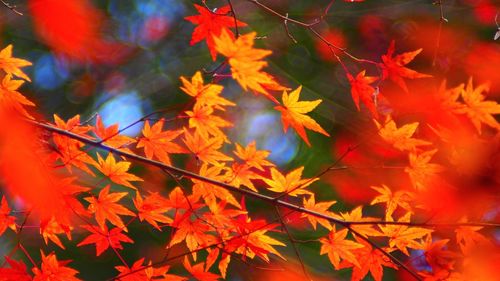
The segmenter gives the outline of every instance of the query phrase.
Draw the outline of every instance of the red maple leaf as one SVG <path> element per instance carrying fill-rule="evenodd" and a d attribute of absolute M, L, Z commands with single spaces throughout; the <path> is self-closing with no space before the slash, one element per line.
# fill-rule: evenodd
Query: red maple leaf
<path fill-rule="evenodd" d="M 96 256 L 98 256 L 111 246 L 114 249 L 124 249 L 120 242 L 134 243 L 129 237 L 122 233 L 122 229 L 118 228 L 113 228 L 110 232 L 105 224 L 102 230 L 97 226 L 81 226 L 91 232 L 92 234 L 87 237 L 81 242 L 77 246 L 79 247 L 84 245 L 95 244 L 96 246 Z"/>
<path fill-rule="evenodd" d="M 414 51 L 404 53 L 393 56 L 395 51 L 395 41 L 393 40 L 390 44 L 386 55 L 382 55 L 382 62 L 380 66 L 383 72 L 382 75 L 382 80 L 389 78 L 404 90 L 408 93 L 408 89 L 405 82 L 402 78 L 407 78 L 411 79 L 432 77 L 431 75 L 420 73 L 411 69 L 405 67 L 408 63 L 412 61 L 423 49 L 418 49 Z"/>
<path fill-rule="evenodd" d="M 190 44 L 193 45 L 205 39 L 213 60 L 215 61 L 217 52 L 216 53 L 213 36 L 219 37 L 221 35 L 221 31 L 225 28 L 233 39 L 235 35 L 227 28 L 231 27 L 235 28 L 237 23 L 238 27 L 247 25 L 247 24 L 236 19 L 232 16 L 227 15 L 232 11 L 229 5 L 224 6 L 219 8 L 215 11 L 211 11 L 205 7 L 194 4 L 195 7 L 199 13 L 199 15 L 185 17 L 185 19 L 197 25 L 198 25 L 193 32 Z"/>
<path fill-rule="evenodd" d="M 375 102 L 376 94 L 377 93 L 376 89 L 372 86 L 370 84 L 376 81 L 378 77 L 365 76 L 365 70 L 363 70 L 354 77 L 349 73 L 347 75 L 349 82 L 351 86 L 351 94 L 354 102 L 359 112 L 360 109 L 359 104 L 359 100 L 361 100 L 372 114 L 378 119 L 378 114 Z"/>

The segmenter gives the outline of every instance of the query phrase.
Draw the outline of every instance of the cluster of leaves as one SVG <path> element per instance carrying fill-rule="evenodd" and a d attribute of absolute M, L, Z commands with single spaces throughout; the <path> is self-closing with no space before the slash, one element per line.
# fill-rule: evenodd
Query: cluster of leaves
<path fill-rule="evenodd" d="M 500 259 L 498 247 L 480 222 L 497 200 L 483 201 L 481 208 L 471 215 L 458 207 L 452 215 L 429 209 L 429 195 L 446 188 L 454 191 L 462 186 L 453 183 L 463 175 L 474 175 L 478 165 L 464 165 L 471 150 L 479 146 L 497 143 L 500 126 L 492 115 L 500 113 L 500 105 L 484 98 L 489 89 L 487 84 L 474 85 L 471 77 L 467 83 L 448 90 L 444 81 L 431 95 L 443 114 L 439 118 L 407 123 L 402 116 L 380 111 L 377 101 L 383 96 L 382 86 L 390 79 L 405 92 L 410 92 L 404 80 L 431 77 L 408 68 L 408 64 L 420 53 L 422 49 L 396 54 L 394 41 L 376 65 L 381 71 L 380 76 L 367 76 L 365 69 L 354 76 L 344 66 L 355 106 L 360 111 L 360 99 L 373 119 L 371 126 L 385 149 L 398 151 L 392 159 L 410 183 L 408 187 L 393 187 L 388 183 L 371 187 L 378 193 L 369 206 L 359 206 L 350 211 L 332 211 L 335 201 L 317 201 L 320 196 L 311 189 L 320 176 L 305 177 L 303 165 L 288 172 L 281 170 L 267 158 L 271 152 L 259 149 L 256 141 L 245 144 L 233 143 L 226 130 L 234 125 L 225 114 L 227 109 L 238 105 L 222 96 L 224 85 L 205 82 L 200 70 L 191 77 L 180 77 L 183 92 L 191 97 L 193 102 L 173 119 L 143 117 L 142 135 L 136 139 L 125 136 L 117 125 L 106 127 L 98 115 L 94 121 L 83 122 L 78 115 L 65 121 L 55 114 L 53 123 L 36 121 L 25 107 L 35 105 L 17 91 L 28 77 L 20 68 L 30 65 L 29 61 L 12 57 L 12 45 L 0 51 L 0 68 L 5 72 L 0 91 L 0 174 L 6 191 L 0 206 L 0 235 L 11 229 L 19 237 L 28 222 L 37 226 L 45 244 L 56 244 L 62 252 L 70 243 L 82 248 L 94 246 L 97 258 L 108 251 L 114 253 L 121 264 L 115 267 L 117 280 L 187 280 L 189 275 L 197 280 L 216 280 L 226 277 L 231 262 L 257 260 L 269 263 L 273 259 L 286 259 L 282 249 L 288 244 L 295 246 L 286 221 L 302 221 L 308 224 L 302 231 L 314 231 L 320 255 L 326 255 L 335 270 L 351 268 L 353 280 L 361 280 L 369 274 L 376 280 L 382 280 L 384 269 L 389 268 L 407 271 L 415 277 L 427 280 L 487 280 Z M 212 11 L 203 6 L 194 5 L 200 14 L 185 18 L 196 25 L 191 44 L 205 41 L 214 60 L 220 55 L 224 59 L 218 69 L 230 71 L 230 75 L 215 73 L 217 77 L 232 77 L 244 91 L 256 93 L 258 98 L 266 98 L 281 115 L 284 133 L 291 127 L 307 145 L 311 146 L 306 129 L 330 137 L 328 133 L 309 115 L 322 101 L 302 101 L 300 84 L 293 91 L 265 70 L 271 50 L 255 48 L 256 33 L 239 34 L 238 28 L 248 25 L 238 20 L 229 5 Z M 78 272 L 66 261 L 58 260 L 54 251 L 48 254 L 41 250 L 40 263 L 33 260 L 20 239 L 0 270 L 0 280 L 78 280 Z M 127 244 L 136 242 L 127 229 L 136 223 L 147 224 L 154 231 L 171 233 L 165 244 L 165 258 L 154 262 L 144 257 L 136 261 L 126 261 L 120 253 Z M 133 160 L 159 168 L 176 183 L 165 190 L 146 189 L 147 177 L 131 169 Z M 257 218 L 247 210 L 245 200 L 250 197 L 263 200 L 276 210 L 277 219 Z M 172 248 L 186 248 L 182 264 L 171 274 L 168 253 Z M 176 155 L 182 155 L 196 163 L 189 171 L 177 168 Z M 418 250 L 427 266 L 421 267 L 404 263 Z M 380 217 L 363 216 L 363 209 L 383 205 Z M 19 249 L 33 266 L 30 273 L 24 261 L 11 258 Z M 27 211 L 10 210 L 15 198 L 19 198 Z M 485 152 L 475 163 L 484 162 L 491 152 Z M 281 102 L 274 96 L 273 92 L 282 92 Z M 425 123 L 429 132 L 417 130 Z M 457 141 L 457 134 L 465 137 Z"/>

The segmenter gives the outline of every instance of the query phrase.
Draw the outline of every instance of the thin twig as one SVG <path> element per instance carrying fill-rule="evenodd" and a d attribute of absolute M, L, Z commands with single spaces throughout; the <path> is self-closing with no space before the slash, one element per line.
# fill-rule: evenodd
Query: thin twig
<path fill-rule="evenodd" d="M 23 16 L 23 13 L 22 13 L 17 10 L 17 6 L 15 5 L 10 4 L 3 0 L 0 0 L 3 5 L 15 13 L 21 16 Z"/>

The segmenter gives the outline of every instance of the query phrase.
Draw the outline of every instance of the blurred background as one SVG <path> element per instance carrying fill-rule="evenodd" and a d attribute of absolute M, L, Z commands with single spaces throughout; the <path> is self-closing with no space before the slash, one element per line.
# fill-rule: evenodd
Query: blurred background
<path fill-rule="evenodd" d="M 56 113 L 64 119 L 80 114 L 84 121 L 99 113 L 106 125 L 117 123 L 124 127 L 152 112 L 162 110 L 164 116 L 175 116 L 190 99 L 179 90 L 179 76 L 191 77 L 198 70 L 211 70 L 219 64 L 211 59 L 205 42 L 189 45 L 194 25 L 183 18 L 197 13 L 193 6 L 196 1 L 152 0 L 34 0 L 24 1 L 8 0 L 22 16 L 0 5 L 0 46 L 14 45 L 14 56 L 31 61 L 34 65 L 25 69 L 33 81 L 23 86 L 22 92 L 37 104 L 39 119 L 53 121 L 52 114 Z M 233 0 L 238 19 L 247 23 L 248 27 L 239 28 L 241 33 L 256 31 L 259 37 L 258 46 L 273 51 L 268 72 L 276 76 L 281 83 L 293 89 L 303 84 L 302 100 L 322 99 L 323 103 L 312 115 L 333 137 L 327 138 L 315 133 L 308 133 L 313 145 L 310 149 L 293 131 L 283 134 L 279 112 L 265 99 L 246 93 L 229 78 L 217 82 L 225 86 L 224 96 L 238 104 L 238 108 L 227 111 L 227 117 L 235 124 L 229 131 L 232 140 L 244 144 L 256 139 L 259 148 L 272 151 L 270 159 L 285 169 L 305 165 L 305 175 L 309 177 L 331 164 L 351 146 L 360 143 L 372 143 L 373 130 L 366 126 L 371 117 L 364 107 L 359 114 L 354 106 L 345 73 L 325 45 L 303 28 L 289 24 L 289 30 L 298 43 L 294 43 L 287 35 L 281 21 L 264 12 L 247 0 Z M 413 97 L 438 85 L 443 78 L 452 86 L 465 82 L 472 75 L 477 82 L 491 81 L 490 96 L 498 99 L 500 91 L 500 40 L 494 41 L 494 35 L 500 29 L 494 19 L 500 9 L 498 2 L 491 0 L 443 0 L 443 13 L 447 21 L 440 26 L 440 8 L 431 0 L 368 0 L 358 3 L 334 2 L 328 14 L 315 30 L 356 57 L 379 61 L 392 40 L 396 40 L 397 53 L 423 48 L 422 53 L 411 63 L 411 68 L 436 77 L 430 82 L 408 81 Z M 321 195 L 322 200 L 338 200 L 335 209 L 345 210 L 370 201 L 375 193 L 369 187 L 389 178 L 396 182 L 402 176 L 389 171 L 382 172 L 373 169 L 342 171 L 328 174 L 312 188 Z M 99 280 L 113 276 L 116 272 L 109 270 L 116 261 L 112 253 L 107 253 L 95 261 L 93 249 L 70 247 L 61 257 L 73 258 L 76 251 L 83 254 L 72 263 L 84 280 Z M 319 18 L 330 1 L 261 0 L 276 10 L 307 23 Z M 146 252 L 155 257 L 154 251 L 165 236 L 143 228 L 131 228 L 131 235 L 149 237 L 140 250 L 127 246 L 124 252 L 131 262 Z M 326 258 L 317 254 L 319 246 L 304 244 L 299 247 L 309 265 L 315 264 L 313 273 L 331 277 L 331 267 Z M 370 161 L 371 156 L 390 157 L 390 152 L 377 150 L 366 144 L 345 158 L 343 163 L 373 166 L 377 164 Z M 339 53 L 351 73 L 355 74 L 364 69 L 373 77 L 378 71 L 371 65 L 359 63 Z M 228 280 L 256 280 L 250 275 L 243 274 L 249 268 L 237 261 Z M 283 273 L 263 270 L 251 273 L 266 274 L 265 280 L 274 280 Z M 125 130 L 125 134 L 134 137 L 140 135 L 141 124 Z M 396 109 L 380 99 L 381 111 L 390 112 Z M 214 8 L 225 5 L 227 1 L 207 1 L 208 6 Z M 397 86 L 389 85 L 384 88 L 386 93 L 400 92 Z M 249 207 L 259 212 L 259 202 L 251 202 Z M 294 254 L 290 246 L 288 250 L 292 266 Z M 348 272 L 340 271 L 339 279 L 347 278 Z M 210 75 L 205 75 L 205 81 L 212 81 Z"/>

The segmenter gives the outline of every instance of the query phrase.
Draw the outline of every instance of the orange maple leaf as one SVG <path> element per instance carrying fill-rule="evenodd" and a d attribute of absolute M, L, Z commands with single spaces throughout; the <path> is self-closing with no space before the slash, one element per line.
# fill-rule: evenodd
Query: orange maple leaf
<path fill-rule="evenodd" d="M 224 200 L 228 203 L 239 208 L 242 208 L 238 202 L 232 194 L 227 190 L 215 185 L 213 185 L 203 181 L 193 179 L 192 195 L 199 197 L 202 197 L 208 205 L 215 202 L 217 198 Z M 227 168 L 223 166 L 210 166 L 206 164 L 202 164 L 199 171 L 199 175 L 208 178 L 221 182 L 225 182 L 228 178 L 226 175 L 220 174 Z"/>
<path fill-rule="evenodd" d="M 122 229 L 118 228 L 114 228 L 109 231 L 106 225 L 101 230 L 98 226 L 85 225 L 81 227 L 86 229 L 92 233 L 81 242 L 77 245 L 78 247 L 91 244 L 96 244 L 96 256 L 98 256 L 110 247 L 114 249 L 124 249 L 120 242 L 134 243 L 134 241 L 122 233 Z"/>
<path fill-rule="evenodd" d="M 12 57 L 12 45 L 9 45 L 0 51 L 0 68 L 8 75 L 13 75 L 31 82 L 30 78 L 19 68 L 23 67 L 32 65 L 32 63 L 26 60 Z"/>
<path fill-rule="evenodd" d="M 92 165 L 96 166 L 97 164 L 94 159 L 83 150 L 84 144 L 71 138 L 58 134 L 53 134 L 53 138 L 57 152 L 54 153 L 55 158 L 61 160 L 67 169 L 71 172 L 71 165 L 72 165 L 84 171 L 93 176 L 95 175 L 88 167 L 87 165 Z M 91 130 L 91 126 L 81 126 L 80 121 L 80 116 L 78 115 L 74 116 L 66 122 L 54 113 L 54 119 L 56 127 L 82 136 L 89 137 L 87 133 Z"/>
<path fill-rule="evenodd" d="M 465 106 L 456 109 L 452 112 L 460 114 L 466 114 L 472 122 L 480 135 L 482 133 L 481 124 L 485 124 L 497 130 L 500 130 L 500 125 L 496 119 L 491 115 L 496 114 L 500 114 L 500 105 L 495 101 L 483 101 L 486 97 L 481 93 L 490 91 L 488 82 L 473 88 L 472 77 L 470 77 L 467 86 L 461 91 L 461 95 L 464 102 Z"/>
<path fill-rule="evenodd" d="M 364 247 L 363 245 L 358 243 L 351 240 L 345 239 L 348 233 L 348 229 L 344 229 L 340 231 L 336 231 L 335 224 L 331 230 L 327 237 L 322 238 L 319 240 L 321 244 L 320 255 L 327 254 L 330 261 L 336 270 L 340 269 L 340 259 L 346 260 L 358 267 L 360 267 L 359 262 L 353 252 L 353 250 Z"/>
<path fill-rule="evenodd" d="M 183 263 L 183 264 L 186 269 L 196 280 L 201 281 L 215 281 L 219 280 L 220 276 L 216 274 L 209 272 L 208 273 L 205 269 L 204 263 L 199 263 L 195 265 L 191 266 L 191 265 L 187 257 L 185 257 Z"/>
<path fill-rule="evenodd" d="M 45 244 L 48 244 L 48 239 L 49 239 L 58 246 L 62 248 L 62 249 L 66 249 L 57 235 L 60 234 L 65 233 L 69 241 L 70 239 L 71 241 L 71 231 L 74 227 L 66 226 L 64 225 L 59 223 L 55 218 L 56 217 L 52 217 L 51 219 L 41 223 L 40 230 L 40 232 L 45 242 Z"/>
<path fill-rule="evenodd" d="M 216 84 L 210 84 L 204 85 L 203 77 L 200 71 L 197 71 L 193 76 L 190 81 L 185 78 L 181 76 L 180 78 L 183 85 L 184 86 L 180 87 L 183 92 L 197 99 L 195 105 L 206 106 L 212 107 L 215 109 L 224 111 L 226 106 L 234 106 L 236 104 L 220 96 L 223 89 L 223 86 Z"/>
<path fill-rule="evenodd" d="M 207 139 L 209 135 L 216 137 L 222 137 L 225 142 L 230 142 L 229 141 L 226 135 L 221 129 L 223 128 L 232 127 L 233 125 L 232 123 L 218 116 L 214 115 L 213 116 L 214 110 L 212 107 L 206 106 L 195 105 L 192 111 L 184 111 L 189 118 L 189 128 L 195 128 L 196 131 Z"/>
<path fill-rule="evenodd" d="M 199 15 L 185 17 L 185 19 L 197 25 L 198 25 L 193 32 L 190 44 L 193 45 L 205 39 L 212 58 L 215 62 L 217 52 L 216 52 L 214 44 L 214 36 L 220 36 L 222 30 L 226 30 L 227 33 L 231 38 L 235 38 L 233 34 L 228 28 L 230 27 L 235 28 L 236 26 L 241 27 L 246 26 L 247 24 L 234 18 L 234 17 L 230 15 L 231 11 L 231 7 L 228 5 L 218 8 L 214 11 L 210 11 L 208 8 L 195 4 L 194 5 L 199 14 Z"/>
<path fill-rule="evenodd" d="M 267 66 L 267 62 L 261 60 L 273 52 L 267 50 L 253 48 L 256 33 L 254 32 L 248 34 L 242 35 L 235 40 L 230 36 L 228 30 L 223 28 L 220 37 L 214 37 L 215 47 L 216 51 L 229 59 L 229 64 L 231 67 L 232 76 L 240 85 L 245 91 L 252 90 L 265 96 L 278 104 L 278 102 L 273 96 L 269 94 L 268 90 L 278 91 L 287 90 L 288 88 L 282 86 L 269 74 L 261 70 Z"/>
<path fill-rule="evenodd" d="M 99 153 L 97 153 L 98 159 L 98 163 L 97 168 L 106 176 L 112 181 L 116 183 L 136 190 L 136 188 L 129 181 L 142 181 L 144 180 L 134 175 L 127 172 L 129 168 L 131 163 L 126 161 L 118 161 L 118 163 L 110 152 L 105 160 L 101 157 Z"/>
<path fill-rule="evenodd" d="M 347 260 L 343 260 L 340 264 L 340 268 L 348 268 L 352 267 L 352 272 L 351 281 L 359 281 L 364 279 L 366 275 L 370 272 L 372 276 L 375 281 L 381 281 L 383 276 L 383 267 L 390 267 L 395 269 L 399 269 L 397 267 L 382 251 L 389 253 L 393 250 L 391 249 L 375 249 L 367 242 L 356 236 L 355 235 L 355 239 L 358 243 L 363 245 L 364 247 L 356 249 L 353 252 L 360 266 L 357 266 Z"/>
<path fill-rule="evenodd" d="M 302 87 L 300 85 L 296 90 L 292 91 L 289 96 L 285 90 L 283 93 L 282 99 L 284 104 L 274 107 L 281 112 L 284 131 L 286 133 L 290 125 L 308 145 L 311 145 L 309 141 L 304 127 L 327 136 L 330 136 L 315 120 L 305 114 L 310 112 L 318 106 L 322 101 L 321 99 L 313 101 L 298 101 Z"/>
<path fill-rule="evenodd" d="M 359 206 L 350 212 L 340 213 L 341 217 L 344 221 L 353 222 L 364 222 L 377 221 L 378 219 L 370 217 L 363 217 L 362 210 L 362 206 Z M 351 229 L 356 232 L 366 237 L 371 236 L 383 236 L 379 231 L 375 229 L 373 225 L 367 224 L 356 224 L 352 223 Z"/>
<path fill-rule="evenodd" d="M 370 204 L 372 205 L 380 203 L 386 203 L 386 216 L 392 216 L 393 212 L 397 209 L 398 206 L 409 212 L 412 212 L 412 207 L 410 203 L 413 196 L 410 192 L 404 191 L 397 191 L 393 194 L 390 188 L 383 184 L 381 187 L 372 186 L 371 188 L 375 190 L 381 194 L 372 200 Z"/>
<path fill-rule="evenodd" d="M 157 223 L 171 223 L 174 221 L 169 217 L 164 214 L 170 210 L 170 208 L 167 204 L 167 199 L 163 197 L 159 194 L 155 192 L 150 194 L 143 199 L 141 195 L 137 192 L 134 200 L 134 204 L 138 211 L 138 214 L 140 221 L 146 220 L 150 224 L 157 229 L 161 230 Z"/>
<path fill-rule="evenodd" d="M 434 231 L 433 230 L 420 227 L 415 227 L 407 225 L 391 225 L 388 224 L 384 225 L 379 225 L 379 227 L 382 231 L 385 236 L 389 237 L 389 244 L 390 248 L 395 247 L 408 256 L 409 254 L 407 248 L 418 249 L 423 249 L 423 244 L 420 240 L 424 238 L 427 235 Z M 410 222 L 411 213 L 407 213 L 397 221 L 399 222 Z M 386 216 L 386 221 L 393 221 L 392 217 Z"/>
<path fill-rule="evenodd" d="M 438 164 L 429 163 L 433 156 L 437 151 L 437 149 L 432 150 L 420 153 L 412 152 L 409 155 L 409 166 L 405 167 L 405 171 L 409 176 L 413 184 L 414 188 L 418 190 L 422 190 L 426 189 L 426 185 L 441 172 L 444 170 L 444 167 Z"/>
<path fill-rule="evenodd" d="M 84 197 L 85 200 L 91 204 L 88 207 L 88 209 L 91 213 L 95 213 L 95 217 L 97 222 L 99 226 L 103 229 L 107 221 L 116 226 L 125 230 L 126 232 L 126 227 L 123 222 L 119 215 L 134 216 L 136 215 L 117 201 L 121 200 L 125 196 L 129 194 L 126 192 L 109 193 L 110 186 L 108 185 L 100 191 L 98 198 L 93 197 Z"/>
<path fill-rule="evenodd" d="M 66 266 L 70 261 L 58 261 L 56 256 L 53 252 L 46 256 L 41 250 L 41 256 L 42 262 L 41 269 L 37 268 L 38 267 L 33 268 L 34 277 L 32 281 L 47 281 L 58 280 L 73 281 L 77 281 L 82 280 L 74 276 L 80 272 L 76 270 Z"/>
<path fill-rule="evenodd" d="M 227 169 L 225 175 L 227 183 L 236 187 L 240 187 L 242 185 L 256 192 L 258 192 L 252 181 L 253 180 L 263 179 L 263 177 L 253 171 L 251 167 L 245 163 L 233 163 L 230 169 Z"/>
<path fill-rule="evenodd" d="M 390 144 L 395 148 L 401 151 L 413 151 L 419 146 L 433 145 L 432 143 L 424 140 L 413 138 L 412 137 L 419 125 L 419 122 L 409 123 L 397 128 L 395 121 L 393 120 L 391 116 L 387 116 L 385 121 L 382 125 L 374 119 L 374 121 L 378 129 L 378 133 L 386 142 Z"/>
<path fill-rule="evenodd" d="M 224 137 L 222 136 L 205 137 L 197 131 L 192 134 L 186 129 L 184 129 L 184 142 L 190 151 L 195 155 L 197 159 L 205 163 L 209 163 L 217 166 L 222 164 L 220 162 L 228 161 L 232 161 L 233 159 L 219 151 L 222 146 L 224 142 Z"/>
<path fill-rule="evenodd" d="M 261 171 L 264 171 L 264 167 L 272 167 L 276 165 L 265 159 L 269 156 L 270 152 L 265 150 L 256 150 L 256 142 L 252 141 L 244 148 L 236 142 L 236 150 L 232 152 L 248 165 L 248 166 L 253 167 Z"/>
<path fill-rule="evenodd" d="M 233 222 L 236 228 L 237 236 L 230 238 L 225 247 L 226 251 L 236 253 L 252 259 L 256 256 L 267 262 L 270 261 L 268 254 L 272 253 L 280 258 L 285 259 L 273 246 L 286 246 L 285 244 L 267 235 L 266 232 L 272 230 L 278 226 L 278 224 L 271 224 L 263 220 L 258 220 L 252 221 L 247 215 L 240 215 Z"/>
<path fill-rule="evenodd" d="M 423 49 L 420 49 L 413 51 L 400 54 L 393 57 L 395 50 L 395 41 L 393 40 L 390 45 L 386 54 L 382 56 L 382 63 L 379 64 L 382 69 L 382 81 L 388 78 L 395 82 L 399 86 L 406 92 L 409 92 L 405 82 L 402 78 L 407 78 L 411 79 L 433 77 L 427 74 L 423 74 L 405 67 L 408 63 L 412 61 Z"/>
<path fill-rule="evenodd" d="M 12 230 L 16 230 L 16 226 L 15 222 L 16 218 L 15 217 L 10 215 L 11 210 L 9 207 L 6 199 L 3 195 L 2 198 L 0 208 L 0 236 L 4 233 L 7 228 L 11 228 Z"/>
<path fill-rule="evenodd" d="M 191 251 L 192 255 L 195 260 L 197 259 L 197 254 L 196 250 L 200 247 L 210 245 L 216 242 L 216 237 L 209 233 L 212 228 L 202 220 L 198 219 L 191 220 L 189 217 L 192 212 L 187 212 L 184 214 L 176 213 L 176 217 L 172 226 L 177 229 L 172 237 L 168 246 L 168 248 L 172 247 L 172 246 L 185 241 L 187 248 Z"/>
<path fill-rule="evenodd" d="M 12 79 L 12 74 L 8 74 L 4 76 L 4 77 L 0 85 L 0 109 L 5 109 L 14 110 L 26 117 L 33 119 L 33 118 L 26 110 L 23 106 L 34 106 L 36 105 L 16 90 L 25 82 L 22 80 L 18 80 Z"/>
<path fill-rule="evenodd" d="M 333 205 L 337 202 L 335 201 L 320 202 L 316 203 L 315 200 L 315 194 L 310 194 L 309 199 L 303 198 L 303 207 L 309 210 L 336 218 L 341 218 L 336 214 L 327 210 Z M 302 214 L 301 217 L 306 217 L 313 227 L 315 231 L 318 223 L 330 230 L 332 229 L 332 225 L 329 220 L 306 214 Z"/>
<path fill-rule="evenodd" d="M 155 156 L 162 162 L 168 165 L 171 165 L 169 154 L 174 153 L 186 153 L 185 149 L 172 141 L 184 132 L 181 130 L 163 131 L 164 120 L 162 119 L 154 124 L 153 126 L 150 126 L 149 121 L 146 121 L 144 127 L 142 131 L 143 137 L 140 138 L 137 144 L 137 148 L 144 148 L 144 152 L 147 158 L 151 159 Z"/>
<path fill-rule="evenodd" d="M 285 193 L 291 196 L 296 196 L 302 194 L 312 194 L 312 192 L 303 189 L 320 179 L 318 178 L 311 178 L 301 179 L 304 168 L 305 167 L 301 166 L 285 175 L 281 174 L 276 168 L 271 168 L 271 179 L 263 178 L 264 181 L 270 186 L 269 190 L 274 192 L 281 193 Z"/>
<path fill-rule="evenodd" d="M 119 124 L 114 124 L 106 128 L 102 122 L 102 118 L 98 115 L 97 118 L 95 128 L 93 128 L 94 133 L 100 138 L 103 143 L 110 146 L 127 152 L 131 152 L 130 149 L 126 148 L 128 145 L 136 142 L 136 140 L 127 136 L 119 134 Z"/>
<path fill-rule="evenodd" d="M 358 111 L 360 111 L 359 102 L 360 99 L 374 116 L 378 119 L 378 114 L 375 102 L 377 91 L 374 87 L 373 88 L 370 84 L 376 81 L 379 77 L 365 76 L 365 70 L 363 70 L 354 77 L 349 73 L 347 73 L 347 77 L 351 86 L 351 94 L 354 102 Z"/>

